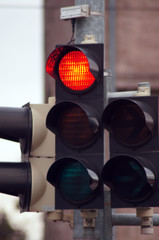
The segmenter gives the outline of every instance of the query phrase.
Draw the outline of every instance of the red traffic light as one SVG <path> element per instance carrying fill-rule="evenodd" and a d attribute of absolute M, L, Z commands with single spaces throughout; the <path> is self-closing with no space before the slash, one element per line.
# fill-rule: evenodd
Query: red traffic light
<path fill-rule="evenodd" d="M 47 179 L 51 184 L 55 186 L 55 209 L 83 209 L 103 208 L 104 201 L 103 190 L 103 185 L 101 181 L 100 174 L 104 160 L 104 144 L 103 129 L 101 126 L 101 116 L 103 112 L 105 95 L 105 85 L 103 79 L 103 44 L 79 44 L 75 45 L 69 45 L 57 46 L 47 59 L 46 70 L 49 75 L 55 79 L 56 104 L 48 113 L 46 120 L 46 127 L 55 134 L 55 162 L 50 168 L 48 172 Z"/>
<path fill-rule="evenodd" d="M 88 50 L 85 52 L 78 47 L 72 46 L 62 46 L 57 48 L 56 48 L 50 55 L 47 61 L 46 68 L 46 72 L 52 76 L 52 77 L 61 82 L 61 84 L 69 90 L 77 92 L 81 92 L 85 91 L 89 89 L 94 85 L 97 80 L 97 79 L 99 72 L 99 66 L 97 62 L 98 62 L 92 52 Z"/>
<path fill-rule="evenodd" d="M 94 83 L 95 79 L 89 69 L 89 63 L 86 56 L 80 51 L 72 51 L 64 55 L 64 56 L 61 60 L 59 66 L 59 75 L 61 80 L 65 86 L 73 90 L 77 91 L 81 91 L 86 89 L 90 87 Z M 67 68 L 67 72 L 66 70 Z"/>
<path fill-rule="evenodd" d="M 46 122 L 47 128 L 56 134 L 58 134 L 63 141 L 67 144 L 77 148 L 88 146 L 90 144 L 95 141 L 96 137 L 98 136 L 99 130 L 99 124 L 98 115 L 96 111 L 92 107 L 85 104 L 72 102 L 61 102 L 53 107 L 48 114 Z"/>
<path fill-rule="evenodd" d="M 104 126 L 114 137 L 118 141 L 123 144 L 130 147 L 134 147 L 139 146 L 145 143 L 152 138 L 152 137 L 154 133 L 154 128 L 155 122 L 154 115 L 152 111 L 149 106 L 145 103 L 141 103 L 143 102 L 138 100 L 123 99 L 119 99 L 111 102 L 104 110 L 102 118 Z"/>

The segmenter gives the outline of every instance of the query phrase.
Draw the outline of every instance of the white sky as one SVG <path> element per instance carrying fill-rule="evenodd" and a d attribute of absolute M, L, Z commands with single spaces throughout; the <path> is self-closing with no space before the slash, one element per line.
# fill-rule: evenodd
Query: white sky
<path fill-rule="evenodd" d="M 44 61 L 44 35 L 43 12 L 43 0 L 0 0 L 0 106 L 19 107 L 28 102 L 35 103 L 42 103 L 44 94 L 43 93 L 45 64 Z M 15 210 L 15 198 L 0 193 L 0 211 L 6 209 L 9 214 L 9 220 L 16 226 L 27 229 L 28 236 L 28 240 L 41 240 L 41 236 L 43 229 L 43 223 L 39 220 L 44 215 L 35 213 L 23 213 L 21 214 Z M 0 161 L 20 161 L 20 151 L 19 144 L 13 142 L 0 139 Z"/>

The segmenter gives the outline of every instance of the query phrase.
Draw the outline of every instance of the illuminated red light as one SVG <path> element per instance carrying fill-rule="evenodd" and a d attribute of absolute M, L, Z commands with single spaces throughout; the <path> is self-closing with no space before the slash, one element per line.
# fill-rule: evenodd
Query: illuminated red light
<path fill-rule="evenodd" d="M 46 68 L 46 72 L 52 76 L 55 77 L 54 73 L 55 69 L 56 62 L 62 50 L 62 46 L 61 48 L 57 48 L 52 52 L 47 61 Z"/>
<path fill-rule="evenodd" d="M 59 75 L 61 80 L 66 87 L 72 89 L 70 90 L 78 91 L 82 91 L 87 89 L 94 84 L 95 78 L 90 71 L 89 67 L 89 63 L 87 58 L 82 51 L 72 51 L 64 55 L 59 64 Z"/>

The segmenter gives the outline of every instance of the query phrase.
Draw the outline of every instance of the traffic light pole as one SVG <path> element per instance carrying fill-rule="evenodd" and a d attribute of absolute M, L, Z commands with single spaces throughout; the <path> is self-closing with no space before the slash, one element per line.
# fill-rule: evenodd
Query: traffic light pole
<path fill-rule="evenodd" d="M 104 17 L 105 11 L 105 1 L 103 0 L 95 1 L 97 0 L 75 0 L 75 5 L 88 4 L 90 8 L 90 16 L 87 18 L 80 18 L 76 20 L 76 24 L 75 41 L 76 44 L 79 44 L 84 41 L 87 43 L 91 43 L 92 39 L 98 43 L 104 43 L 105 41 L 105 21 Z M 105 207 L 104 211 L 102 210 L 97 210 L 97 215 L 94 220 L 95 221 L 95 225 L 89 226 L 84 225 L 84 219 L 82 219 L 80 210 L 74 210 L 74 223 L 73 238 L 76 239 L 95 239 L 108 240 L 112 240 L 112 236 L 111 215 L 110 201 L 108 199 L 110 195 L 106 195 L 106 201 L 108 200 L 109 204 Z M 89 217 L 89 213 L 85 213 L 88 214 Z"/>
<path fill-rule="evenodd" d="M 90 16 L 87 18 L 79 18 L 76 22 L 76 36 L 75 40 L 76 44 L 78 44 L 82 42 L 84 39 L 86 34 L 90 36 L 93 35 L 95 36 L 95 41 L 97 41 L 99 43 L 104 43 L 105 33 L 105 20 L 104 16 L 105 12 L 105 1 L 103 0 L 97 0 L 99 1 L 93 0 L 75 0 L 75 5 L 82 5 L 88 4 L 90 8 Z"/>

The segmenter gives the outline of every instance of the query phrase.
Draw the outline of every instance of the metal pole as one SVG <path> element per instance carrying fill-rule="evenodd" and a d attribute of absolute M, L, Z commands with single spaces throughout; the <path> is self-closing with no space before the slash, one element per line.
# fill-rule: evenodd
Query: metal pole
<path fill-rule="evenodd" d="M 116 13 L 115 9 L 116 5 L 116 0 L 109 0 L 108 3 L 108 46 L 109 44 L 108 51 L 108 57 L 109 69 L 111 69 L 112 75 L 112 90 L 115 91 L 115 87 L 116 77 L 115 70 L 116 52 L 116 39 L 115 35 L 116 31 Z"/>
<path fill-rule="evenodd" d="M 105 199 L 104 214 L 104 220 L 103 218 L 104 225 L 104 229 L 103 240 L 111 240 L 113 239 L 113 235 L 112 220 L 112 216 L 111 201 L 110 191 L 106 190 L 105 193 Z"/>
<path fill-rule="evenodd" d="M 84 220 L 81 216 L 81 211 L 79 210 L 74 210 L 74 223 L 73 234 L 73 238 L 74 240 L 77 239 L 98 240 L 105 240 L 107 239 L 103 238 L 103 227 L 105 223 L 104 224 L 103 217 L 103 210 L 98 210 L 97 218 L 95 220 L 95 227 L 84 227 Z"/>
<path fill-rule="evenodd" d="M 86 5 L 88 4 L 90 8 L 90 16 L 87 18 L 81 18 L 76 20 L 75 33 L 75 44 L 79 44 L 85 39 L 85 35 L 94 35 L 96 43 L 105 43 L 105 16 L 104 18 L 105 12 L 105 0 L 75 0 L 75 5 Z M 105 221 L 105 217 L 104 215 L 105 211 L 101 210 L 98 210 L 98 214 L 96 219 L 95 220 L 95 227 L 93 228 L 85 228 L 83 224 L 83 219 L 82 219 L 80 210 L 75 210 L 74 213 L 74 225 L 73 238 L 76 239 L 93 239 L 104 240 L 106 239 L 104 235 L 105 235 L 104 226 L 105 224 L 104 219 Z"/>
<path fill-rule="evenodd" d="M 105 12 L 105 0 L 75 0 L 75 5 L 83 5 L 88 4 L 90 7 L 90 16 L 87 18 L 83 18 L 77 19 L 76 24 L 76 35 L 75 40 L 76 44 L 82 43 L 80 42 L 83 41 L 85 35 L 93 35 L 95 36 L 95 40 L 99 43 L 104 43 L 105 41 L 105 20 L 104 16 Z"/>
<path fill-rule="evenodd" d="M 136 214 L 129 214 L 115 213 L 117 214 L 112 214 L 112 225 L 115 226 L 141 226 L 141 218 L 137 217 L 136 218 Z M 159 226 L 159 214 L 154 214 L 152 218 L 153 220 L 153 225 L 155 226 Z"/>

